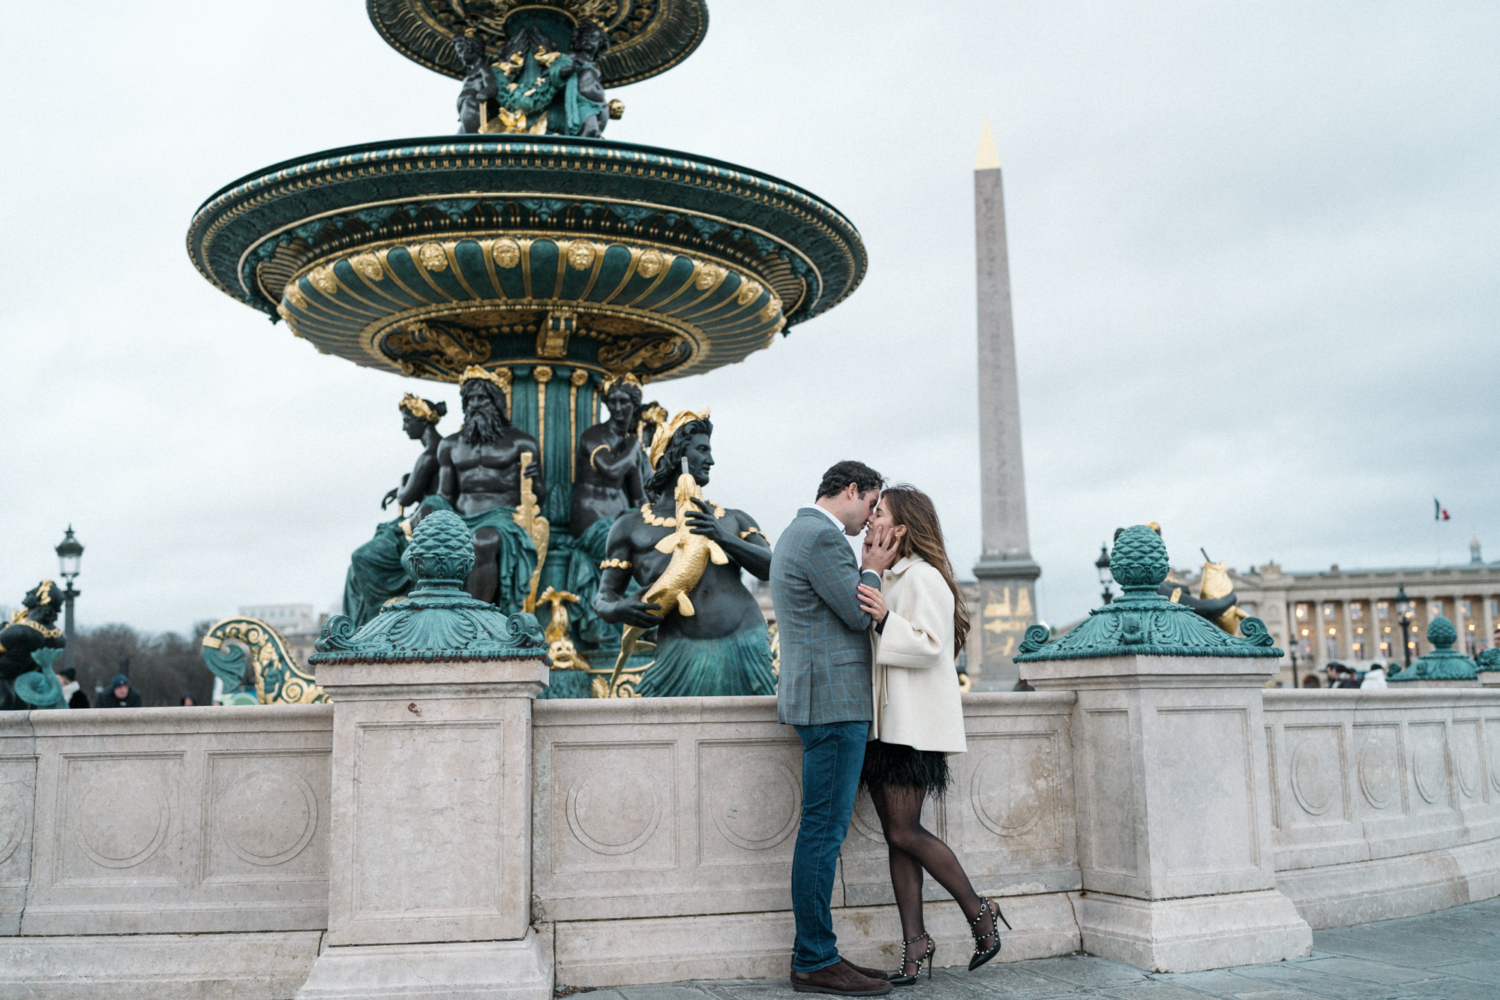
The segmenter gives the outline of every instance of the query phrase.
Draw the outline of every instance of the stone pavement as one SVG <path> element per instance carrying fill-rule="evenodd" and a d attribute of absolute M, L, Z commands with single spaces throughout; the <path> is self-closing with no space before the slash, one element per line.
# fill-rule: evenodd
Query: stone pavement
<path fill-rule="evenodd" d="M 924 977 L 918 986 L 893 990 L 892 1000 L 1017 1000 L 1053 998 L 1100 998 L 1104 1000 L 1232 1000 L 1500 1000 L 1500 898 L 1416 917 L 1315 932 L 1313 956 L 1295 961 L 1187 974 L 1148 974 L 1129 966 L 1083 955 L 1012 963 L 993 963 L 972 974 L 961 968 L 935 970 L 930 982 Z M 588 991 L 588 1000 L 782 1000 L 796 995 L 785 979 L 706 981 Z"/>

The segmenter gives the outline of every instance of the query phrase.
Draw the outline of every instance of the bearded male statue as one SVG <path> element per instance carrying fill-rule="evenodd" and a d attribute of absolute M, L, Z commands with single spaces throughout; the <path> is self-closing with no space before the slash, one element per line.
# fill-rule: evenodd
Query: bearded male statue
<path fill-rule="evenodd" d="M 438 478 L 436 495 L 423 500 L 423 512 L 445 508 L 458 514 L 474 533 L 476 563 L 465 583 L 465 590 L 477 599 L 494 604 L 509 615 L 522 610 L 537 563 L 536 542 L 514 518 L 522 499 L 523 478 L 528 481 L 537 504 L 545 500 L 546 492 L 539 445 L 534 437 L 512 426 L 509 419 L 505 380 L 477 366 L 471 366 L 461 375 L 460 386 L 464 423 L 458 432 L 443 439 L 437 450 Z"/>

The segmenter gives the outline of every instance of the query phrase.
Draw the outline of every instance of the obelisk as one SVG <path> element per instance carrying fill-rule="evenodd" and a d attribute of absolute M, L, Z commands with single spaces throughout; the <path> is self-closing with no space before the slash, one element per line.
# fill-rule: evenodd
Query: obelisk
<path fill-rule="evenodd" d="M 1001 165 L 988 120 L 984 121 L 974 172 L 977 284 L 978 393 L 981 481 L 982 553 L 973 570 L 979 583 L 981 612 L 978 623 L 979 675 L 976 690 L 1010 690 L 1020 675 L 1012 659 L 1027 627 L 1035 622 L 1035 582 L 1041 570 L 1030 556 L 1017 378 Z"/>

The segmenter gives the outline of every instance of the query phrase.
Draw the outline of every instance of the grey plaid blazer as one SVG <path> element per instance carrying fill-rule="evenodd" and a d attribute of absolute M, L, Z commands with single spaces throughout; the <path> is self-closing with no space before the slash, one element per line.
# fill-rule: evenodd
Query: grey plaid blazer
<path fill-rule="evenodd" d="M 781 534 L 773 552 L 770 581 L 779 632 L 780 664 L 778 687 L 778 721 L 796 726 L 872 720 L 870 616 L 859 608 L 856 586 L 862 579 L 853 553 L 843 534 L 820 509 L 803 508 Z M 863 583 L 879 588 L 879 577 L 872 572 L 864 574 Z"/>

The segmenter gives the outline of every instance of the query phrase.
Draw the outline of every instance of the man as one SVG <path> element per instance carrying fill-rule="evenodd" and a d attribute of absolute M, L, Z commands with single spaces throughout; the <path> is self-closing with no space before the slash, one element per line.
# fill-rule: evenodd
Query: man
<path fill-rule="evenodd" d="M 872 712 L 870 616 L 861 609 L 856 592 L 860 582 L 879 589 L 881 574 L 896 561 L 897 544 L 887 531 L 870 530 L 859 565 L 843 535 L 858 536 L 874 512 L 884 479 L 864 463 L 844 460 L 827 470 L 819 487 L 815 505 L 802 508 L 777 542 L 771 564 L 771 589 L 778 622 L 781 652 L 778 698 L 778 721 L 795 726 L 803 746 L 803 806 L 792 869 L 792 900 L 796 929 L 791 978 L 794 990 L 849 996 L 878 996 L 891 990 L 882 972 L 857 967 L 839 957 L 829 907 L 839 851 L 851 818 Z"/>
<path fill-rule="evenodd" d="M 536 543 L 514 519 L 522 494 L 522 457 L 529 454 L 525 474 L 539 505 L 547 497 L 537 439 L 509 423 L 505 383 L 495 374 L 471 365 L 459 379 L 464 423 L 458 432 L 443 439 L 437 449 L 438 471 L 437 496 L 425 500 L 422 513 L 445 506 L 457 513 L 474 533 L 475 563 L 464 588 L 474 598 L 494 604 L 509 615 L 522 608 L 537 561 Z"/>
<path fill-rule="evenodd" d="M 114 677 L 111 690 L 101 697 L 96 707 L 103 708 L 115 708 L 142 707 L 141 695 L 133 690 L 126 675 L 121 674 Z"/>

